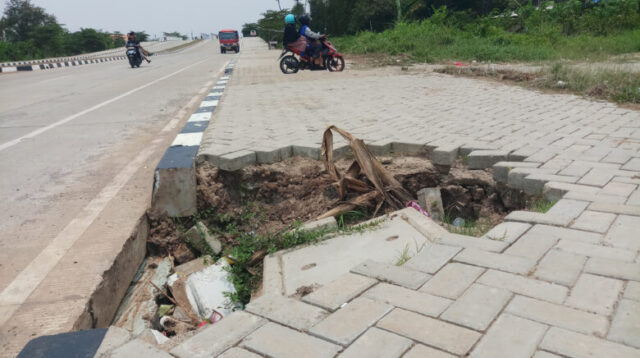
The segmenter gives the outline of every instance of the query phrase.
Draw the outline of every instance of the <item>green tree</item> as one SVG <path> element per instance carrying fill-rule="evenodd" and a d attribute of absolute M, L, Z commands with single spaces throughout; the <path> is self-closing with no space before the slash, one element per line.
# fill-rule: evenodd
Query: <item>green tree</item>
<path fill-rule="evenodd" d="M 291 12 L 293 14 L 297 17 L 307 12 L 304 6 L 300 1 L 301 0 L 296 0 L 295 3 L 296 4 L 292 7 Z"/>
<path fill-rule="evenodd" d="M 256 23 L 245 23 L 242 28 L 242 32 L 243 36 L 247 37 L 250 36 L 251 31 L 254 30 L 257 32 L 259 31 L 258 28 L 258 24 Z"/>
<path fill-rule="evenodd" d="M 259 36 L 266 41 L 281 41 L 282 37 L 282 33 L 284 28 L 284 20 L 285 16 L 289 13 L 289 10 L 285 9 L 277 11 L 273 10 L 268 10 L 264 13 L 262 18 L 258 22 Z"/>
<path fill-rule="evenodd" d="M 66 32 L 61 26 L 56 23 L 52 23 L 34 28 L 29 34 L 30 40 L 38 50 L 39 54 L 39 57 L 50 57 L 59 56 L 64 54 L 64 43 Z"/>
<path fill-rule="evenodd" d="M 117 48 L 125 46 L 126 43 L 123 37 L 123 34 L 117 31 L 113 33 L 112 43 L 112 47 L 115 48 Z"/>
<path fill-rule="evenodd" d="M 0 31 L 4 31 L 8 41 L 13 42 L 24 41 L 28 40 L 33 32 L 37 27 L 54 24 L 57 24 L 55 17 L 46 13 L 44 9 L 33 5 L 30 0 L 8 0 L 0 25 Z"/>
<path fill-rule="evenodd" d="M 136 31 L 136 39 L 141 42 L 148 41 L 149 37 L 149 35 L 144 31 Z"/>

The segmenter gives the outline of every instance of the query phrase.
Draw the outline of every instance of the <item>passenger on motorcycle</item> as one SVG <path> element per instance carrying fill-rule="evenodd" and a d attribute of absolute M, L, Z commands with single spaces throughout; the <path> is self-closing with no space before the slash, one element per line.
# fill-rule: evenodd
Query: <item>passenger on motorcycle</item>
<path fill-rule="evenodd" d="M 285 27 L 284 31 L 283 44 L 284 48 L 292 48 L 298 51 L 302 52 L 306 51 L 307 46 L 307 42 L 305 37 L 300 34 L 296 27 L 296 22 L 294 14 L 288 14 L 285 18 Z"/>
<path fill-rule="evenodd" d="M 135 47 L 139 52 L 142 57 L 149 63 L 151 62 L 147 56 L 150 54 L 141 46 L 139 41 L 137 41 L 135 36 L 135 32 L 131 31 L 127 36 L 127 42 L 125 46 L 126 47 Z"/>
<path fill-rule="evenodd" d="M 300 34 L 306 38 L 308 43 L 307 50 L 314 63 L 319 66 L 322 66 L 322 59 L 321 57 L 322 45 L 316 42 L 315 40 L 320 40 L 326 36 L 312 31 L 309 26 L 312 19 L 309 14 L 304 14 L 299 17 L 299 21 L 302 26 L 300 30 Z"/>

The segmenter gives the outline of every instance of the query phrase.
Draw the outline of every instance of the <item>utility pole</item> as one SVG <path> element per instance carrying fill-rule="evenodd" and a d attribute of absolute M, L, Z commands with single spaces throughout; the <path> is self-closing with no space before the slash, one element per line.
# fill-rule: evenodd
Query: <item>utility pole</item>
<path fill-rule="evenodd" d="M 276 0 L 278 4 L 279 10 L 283 10 L 282 9 L 281 5 L 280 0 Z"/>

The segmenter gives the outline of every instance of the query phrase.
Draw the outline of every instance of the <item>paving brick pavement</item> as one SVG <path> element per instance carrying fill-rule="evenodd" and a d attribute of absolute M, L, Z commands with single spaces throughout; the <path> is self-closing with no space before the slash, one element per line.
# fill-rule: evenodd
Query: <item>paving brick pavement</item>
<path fill-rule="evenodd" d="M 268 157 L 259 153 L 278 153 L 279 159 L 293 155 L 318 156 L 322 130 L 334 123 L 366 141 L 379 151 L 418 147 L 438 154 L 445 163 L 454 155 L 481 150 L 474 165 L 495 164 L 497 180 L 562 198 L 547 214 L 515 212 L 494 233 L 497 237 L 474 238 L 441 233 L 425 218 L 408 220 L 428 241 L 409 266 L 398 267 L 392 262 L 354 262 L 352 270 L 294 305 L 291 298 L 263 297 L 242 314 L 234 314 L 173 349 L 182 356 L 196 355 L 217 356 L 226 347 L 228 356 L 241 353 L 272 357 L 504 357 L 634 357 L 639 358 L 640 237 L 637 233 L 640 210 L 640 112 L 568 95 L 551 95 L 484 81 L 429 73 L 404 73 L 394 68 L 329 74 L 315 72 L 285 76 L 278 73 L 276 55 L 256 40 L 247 40 L 220 110 L 201 147 L 200 160 L 216 161 L 241 157 L 245 163 Z M 205 347 L 203 334 L 212 334 L 218 324 L 229 327 L 223 343 Z M 493 150 L 497 158 L 487 157 Z"/>

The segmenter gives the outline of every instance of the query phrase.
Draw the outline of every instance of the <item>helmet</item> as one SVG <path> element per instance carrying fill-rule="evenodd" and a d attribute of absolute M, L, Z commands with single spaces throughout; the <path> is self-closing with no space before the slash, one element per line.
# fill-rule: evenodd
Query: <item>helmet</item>
<path fill-rule="evenodd" d="M 300 16 L 298 20 L 299 20 L 302 25 L 309 25 L 311 21 L 312 20 L 310 15 L 308 13 Z"/>
<path fill-rule="evenodd" d="M 127 34 L 130 36 L 135 36 L 135 32 L 133 31 L 132 31 Z"/>
<path fill-rule="evenodd" d="M 285 18 L 285 23 L 288 24 L 295 24 L 295 16 L 292 14 L 287 14 Z"/>

